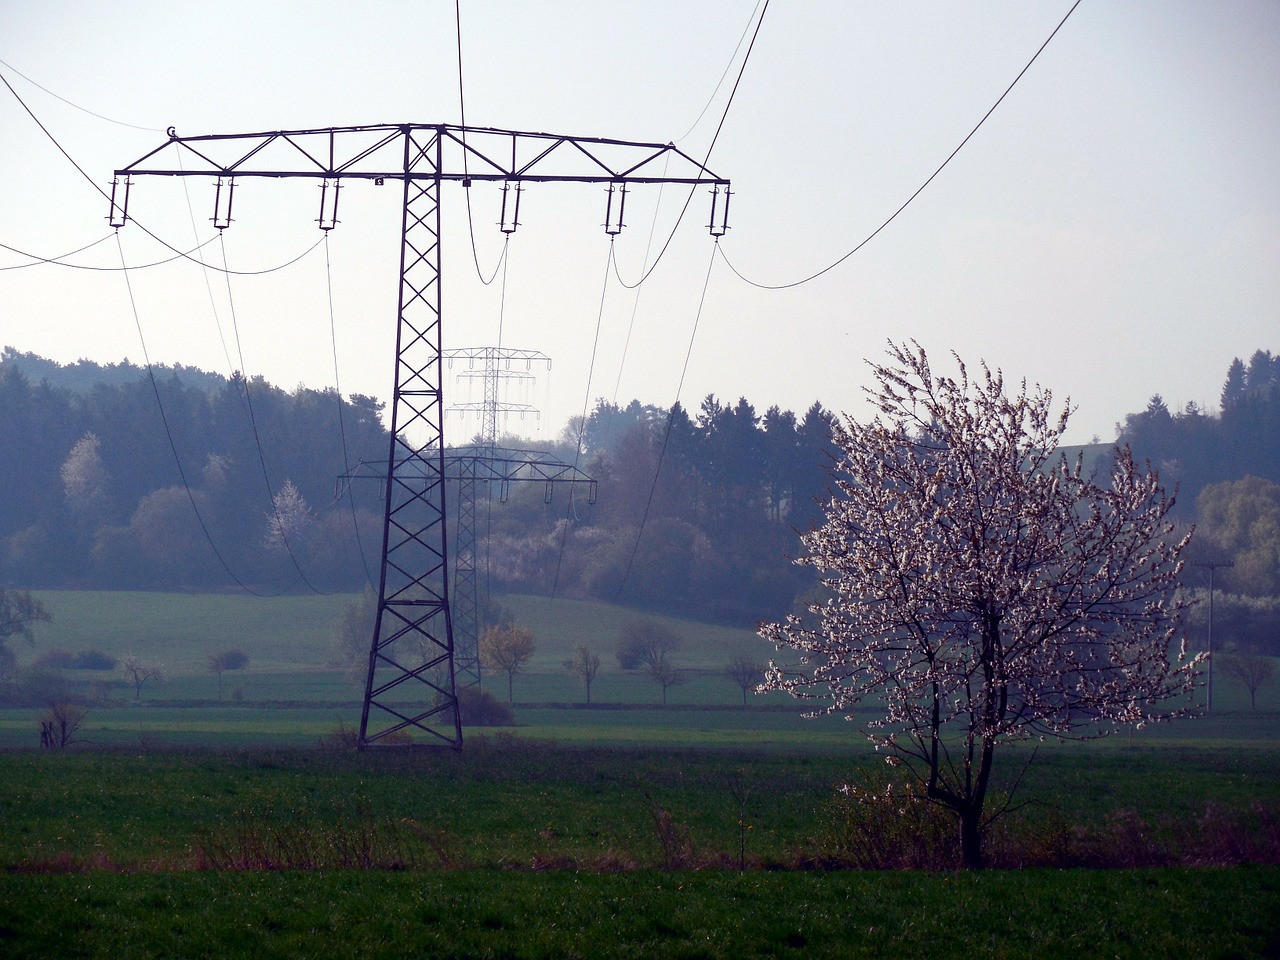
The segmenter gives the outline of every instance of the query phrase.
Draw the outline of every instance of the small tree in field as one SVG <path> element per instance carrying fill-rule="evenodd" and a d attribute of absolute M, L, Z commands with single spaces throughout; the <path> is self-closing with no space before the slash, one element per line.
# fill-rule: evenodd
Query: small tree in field
<path fill-rule="evenodd" d="M 530 629 L 512 625 L 490 627 L 481 637 L 479 643 L 479 651 L 484 664 L 507 673 L 509 702 L 513 702 L 513 677 L 523 669 L 535 651 L 534 636 Z"/>
<path fill-rule="evenodd" d="M 760 627 L 761 636 L 800 653 L 799 666 L 771 663 L 763 687 L 826 703 L 823 712 L 847 714 L 859 703 L 883 704 L 884 715 L 868 725 L 867 737 L 915 776 L 926 798 L 950 810 L 958 820 L 960 853 L 966 867 L 983 866 L 982 833 L 994 817 L 985 811 L 997 746 L 1026 739 L 1096 737 L 1115 725 L 1141 725 L 1184 713 L 1202 657 L 1169 656 L 1186 604 L 1176 592 L 1186 539 L 1176 540 L 1168 515 L 1172 506 L 1153 472 L 1138 469 L 1127 449 L 1118 450 L 1109 482 L 1099 484 L 1056 452 L 1070 409 L 1053 416 L 1050 392 L 1039 388 L 1006 396 L 1003 375 L 984 366 L 974 381 L 960 362 L 958 379 L 934 376 L 923 348 L 890 344 L 890 364 L 871 364 L 876 384 L 867 391 L 879 415 L 863 425 L 847 417 L 834 434 L 842 455 L 833 474 L 838 492 L 826 507 L 826 523 L 801 537 L 807 552 L 798 562 L 820 569 L 832 598 L 812 608 L 819 626 L 808 630 L 797 617 Z"/>
<path fill-rule="evenodd" d="M 753 658 L 744 656 L 737 656 L 724 667 L 724 675 L 741 688 L 744 708 L 747 704 L 747 693 L 758 686 L 764 677 L 765 666 Z"/>
<path fill-rule="evenodd" d="M 686 677 L 671 661 L 663 657 L 644 666 L 644 672 L 657 684 L 661 687 L 662 695 L 662 706 L 667 706 L 667 694 L 670 687 L 686 683 Z"/>
<path fill-rule="evenodd" d="M 249 658 L 243 651 L 235 649 L 220 652 L 209 657 L 206 664 L 209 671 L 217 675 L 218 687 L 218 699 L 221 700 L 222 694 L 222 675 L 224 671 L 235 671 L 243 669 L 249 664 Z"/>
<path fill-rule="evenodd" d="M 159 663 L 144 661 L 134 655 L 126 655 L 120 659 L 118 667 L 124 678 L 135 689 L 135 700 L 139 700 L 141 688 L 148 682 L 163 683 L 166 679 L 163 668 Z"/>
<path fill-rule="evenodd" d="M 77 742 L 77 734 L 87 714 L 87 710 L 81 706 L 61 700 L 54 700 L 40 722 L 40 732 L 41 746 L 46 749 L 60 749 L 68 747 Z"/>
<path fill-rule="evenodd" d="M 579 644 L 574 649 L 573 656 L 564 661 L 564 666 L 567 671 L 581 681 L 585 689 L 587 703 L 591 704 L 591 686 L 600 666 L 600 656 L 584 644 Z"/>
<path fill-rule="evenodd" d="M 28 643 L 34 642 L 34 624 L 48 622 L 53 618 L 41 602 L 26 591 L 0 589 L 0 680 L 9 679 L 14 672 L 17 658 L 7 643 L 10 637 L 24 638 Z"/>
<path fill-rule="evenodd" d="M 1222 668 L 1224 672 L 1242 685 L 1249 692 L 1252 710 L 1256 712 L 1256 694 L 1259 688 L 1271 680 L 1274 675 L 1274 664 L 1270 658 L 1254 653 L 1242 653 L 1223 657 Z"/>
<path fill-rule="evenodd" d="M 657 620 L 636 618 L 626 621 L 619 630 L 616 654 L 619 666 L 625 670 L 647 669 L 651 670 L 682 646 L 683 638 L 669 627 Z"/>

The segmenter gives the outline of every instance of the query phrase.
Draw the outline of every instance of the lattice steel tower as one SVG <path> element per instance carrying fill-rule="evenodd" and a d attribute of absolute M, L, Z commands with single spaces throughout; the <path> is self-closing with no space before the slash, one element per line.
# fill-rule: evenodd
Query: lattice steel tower
<path fill-rule="evenodd" d="M 337 202 L 343 180 L 399 181 L 403 189 L 398 308 L 379 600 L 371 645 L 359 738 L 360 747 L 401 742 L 462 749 L 462 726 L 457 704 L 447 562 L 440 244 L 443 183 L 495 182 L 517 201 L 522 184 L 533 181 L 608 184 L 605 231 L 612 235 L 621 231 L 627 186 L 651 182 L 711 187 L 711 235 L 725 233 L 730 183 L 672 145 L 452 125 L 406 123 L 185 137 L 170 128 L 168 141 L 114 173 L 109 221 L 117 229 L 128 221 L 128 199 L 134 176 L 212 177 L 217 183 L 213 224 L 221 230 L 230 224 L 235 181 L 245 177 L 318 179 L 322 183 L 319 226 L 325 231 L 337 224 Z M 503 232 L 517 225 L 516 211 L 504 203 Z M 178 163 L 161 156 L 169 149 L 177 153 Z"/>

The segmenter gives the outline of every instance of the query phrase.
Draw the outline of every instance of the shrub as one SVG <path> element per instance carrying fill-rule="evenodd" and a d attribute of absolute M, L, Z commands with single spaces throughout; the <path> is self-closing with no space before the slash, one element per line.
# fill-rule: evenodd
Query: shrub
<path fill-rule="evenodd" d="M 72 669 L 100 671 L 107 671 L 114 670 L 118 662 L 115 657 L 98 650 L 82 650 L 73 657 Z"/>
<path fill-rule="evenodd" d="M 492 694 L 477 686 L 467 686 L 457 691 L 457 700 L 462 722 L 465 726 L 513 726 L 514 717 L 510 707 L 494 698 Z"/>

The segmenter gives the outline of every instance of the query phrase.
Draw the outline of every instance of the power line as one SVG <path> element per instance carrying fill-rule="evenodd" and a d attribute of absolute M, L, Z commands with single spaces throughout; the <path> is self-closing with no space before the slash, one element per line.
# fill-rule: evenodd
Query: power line
<path fill-rule="evenodd" d="M 111 118 L 82 106 L 62 96 L 37 82 L 7 62 L 0 60 L 0 65 L 4 66 L 43 92 L 68 105 L 95 118 L 124 127 L 151 132 L 164 132 L 158 127 L 150 127 L 133 124 Z"/>
<path fill-rule="evenodd" d="M 328 234 L 327 230 L 324 235 L 326 279 L 330 333 L 334 370 L 334 381 L 337 400 L 338 422 L 343 458 L 344 470 L 350 470 L 350 461 L 345 428 L 344 403 L 340 385 L 334 302 L 332 288 L 332 278 Z M 354 496 L 348 483 L 347 491 L 353 529 L 367 582 L 372 585 L 374 581 L 364 548 L 355 509 Z"/>
<path fill-rule="evenodd" d="M 0 267 L 0 271 L 17 270 L 48 264 L 74 267 L 78 265 L 63 263 L 66 258 L 75 255 L 100 244 L 111 238 L 111 233 L 103 237 L 63 254 L 52 257 L 45 257 L 27 252 L 15 247 L 0 242 L 0 248 L 28 258 L 33 262 Z M 109 269 L 101 268 L 83 267 L 82 269 Z M 109 268 L 117 270 L 122 268 Z"/>
<path fill-rule="evenodd" d="M 319 240 L 301 254 L 277 266 L 259 270 L 246 270 L 231 271 L 225 267 L 221 268 L 204 262 L 170 244 L 134 218 L 133 222 L 149 236 L 176 255 L 173 259 L 187 259 L 207 269 L 247 276 L 257 276 L 271 273 L 287 268 L 302 259 L 319 245 Z M 60 143 L 31 109 L 12 86 L 1 72 L 0 80 L 54 146 L 96 192 L 110 203 L 113 199 L 93 179 Z M 108 269 L 102 268 L 81 267 L 81 269 Z M 168 261 L 145 265 L 154 266 Z M 77 266 L 69 264 L 60 264 L 64 266 Z"/>
<path fill-rule="evenodd" d="M 455 23 L 460 124 L 463 128 L 462 138 L 463 146 L 463 162 L 464 172 L 468 171 L 468 160 L 466 147 L 466 117 L 463 75 L 461 20 L 460 11 L 460 0 L 455 0 Z M 485 279 L 479 260 L 475 234 L 470 191 L 470 181 L 464 179 L 464 193 L 466 204 L 470 244 L 477 275 L 483 285 L 488 286 L 493 282 L 506 257 L 508 247 L 505 243 L 499 260 L 489 278 Z"/>
<path fill-rule="evenodd" d="M 716 252 L 720 247 L 717 239 L 707 270 L 682 368 L 675 399 L 669 411 L 653 479 L 627 565 L 614 598 L 615 603 L 619 599 L 629 577 L 652 505 L 672 427 L 675 408 L 679 401 L 701 317 Z M 717 127 L 704 157 L 703 166 L 708 162 L 717 142 L 735 98 L 768 9 L 769 0 L 764 0 L 751 39 Z M 640 286 L 648 277 L 666 252 L 675 234 L 675 227 L 652 265 L 634 285 L 626 284 L 618 274 L 611 245 L 610 259 L 620 283 L 629 289 Z M 689 205 L 695 191 L 691 190 L 677 219 L 677 229 Z M 582 427 L 585 431 L 585 410 Z M 559 561 L 557 567 L 557 581 L 559 573 Z M 577 446 L 581 447 L 581 437 Z"/>
<path fill-rule="evenodd" d="M 674 420 L 675 409 L 679 403 L 705 301 L 715 257 L 715 251 L 713 250 L 708 266 L 694 322 L 682 367 L 675 398 L 668 412 L 667 420 L 650 489 L 628 561 L 614 598 L 615 604 L 619 599 L 624 589 L 639 549 L 639 545 L 652 507 Z"/>
<path fill-rule="evenodd" d="M 250 381 L 245 368 L 242 345 L 238 329 L 238 321 L 231 286 L 231 270 L 223 271 L 227 288 L 228 308 L 241 369 L 244 376 L 243 383 L 246 406 L 259 464 L 270 503 L 277 522 L 276 527 L 283 545 L 302 583 L 315 594 L 328 595 L 312 584 L 304 572 L 289 540 L 283 524 L 278 522 L 279 516 L 276 500 L 276 493 L 271 483 L 254 410 Z M 223 259 L 226 264 L 225 244 L 220 233 L 219 240 Z"/>
<path fill-rule="evenodd" d="M 755 21 L 756 13 L 760 8 L 760 0 L 756 4 L 724 69 L 712 92 L 697 117 L 685 133 L 675 139 L 674 143 L 679 143 L 689 136 L 702 120 L 721 88 L 744 41 L 751 28 L 751 24 Z"/>
<path fill-rule="evenodd" d="M 196 501 L 181 461 L 161 396 L 145 340 L 128 270 L 125 267 L 122 271 L 148 375 L 169 446 L 183 486 L 204 537 L 226 573 L 244 591 L 258 597 L 265 597 L 277 595 L 263 593 L 248 586 L 234 573 L 214 541 Z M 117 232 L 116 239 L 122 265 L 125 261 L 122 243 Z"/>
<path fill-rule="evenodd" d="M 704 169 L 709 160 L 732 106 L 768 9 L 769 0 L 765 0 L 749 44 L 720 120 L 702 161 Z M 652 264 L 634 284 L 628 284 L 617 272 L 616 262 L 614 262 L 615 275 L 621 284 L 628 289 L 633 289 L 646 281 L 664 257 L 687 211 L 697 188 L 691 187 L 671 232 Z"/>
<path fill-rule="evenodd" d="M 608 284 L 610 265 L 613 259 L 614 246 L 611 238 L 601 289 L 597 318 L 591 353 L 582 411 L 573 464 L 575 472 L 579 467 L 582 450 L 582 443 L 585 432 L 591 387 L 602 325 Z M 553 599 L 558 589 L 568 532 L 568 520 L 572 518 L 573 508 L 573 493 L 571 489 L 567 510 L 566 522 L 563 528 L 551 593 Z"/>
<path fill-rule="evenodd" d="M 775 290 L 790 289 L 814 280 L 835 268 L 861 250 L 886 228 L 921 194 L 958 154 L 991 116 L 1051 42 L 1079 5 L 1082 0 L 1075 0 L 1070 9 L 994 103 L 964 138 L 932 173 L 892 214 L 852 249 L 827 266 L 802 279 L 782 284 L 767 284 L 751 280 L 735 267 L 728 259 L 722 248 L 717 245 L 721 257 L 732 272 L 745 282 L 760 289 Z"/>

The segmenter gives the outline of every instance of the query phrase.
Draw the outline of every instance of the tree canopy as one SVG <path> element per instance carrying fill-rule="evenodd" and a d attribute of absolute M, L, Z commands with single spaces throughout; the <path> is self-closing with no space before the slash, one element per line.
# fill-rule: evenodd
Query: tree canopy
<path fill-rule="evenodd" d="M 961 360 L 956 378 L 935 375 L 923 348 L 890 344 L 888 363 L 871 364 L 875 385 L 867 390 L 878 415 L 865 424 L 846 417 L 834 434 L 841 452 L 825 523 L 801 537 L 807 552 L 798 562 L 820 570 L 831 599 L 812 608 L 818 624 L 809 628 L 796 617 L 761 627 L 762 637 L 800 653 L 800 664 L 771 663 L 764 686 L 825 704 L 821 709 L 850 716 L 859 704 L 884 711 L 865 731 L 874 744 L 907 767 L 928 798 L 956 815 L 965 865 L 981 866 L 984 811 L 997 746 L 1024 739 L 1099 735 L 1118 723 L 1139 725 L 1179 714 L 1184 705 L 1172 701 L 1195 687 L 1199 658 L 1171 652 L 1187 604 L 1176 592 L 1186 538 L 1177 538 L 1168 515 L 1172 505 L 1154 472 L 1139 469 L 1127 449 L 1120 450 L 1105 486 L 1056 452 L 1071 411 L 1068 403 L 1055 413 L 1051 392 L 1024 384 L 1009 396 L 1001 373 L 985 367 L 973 378 Z"/>

